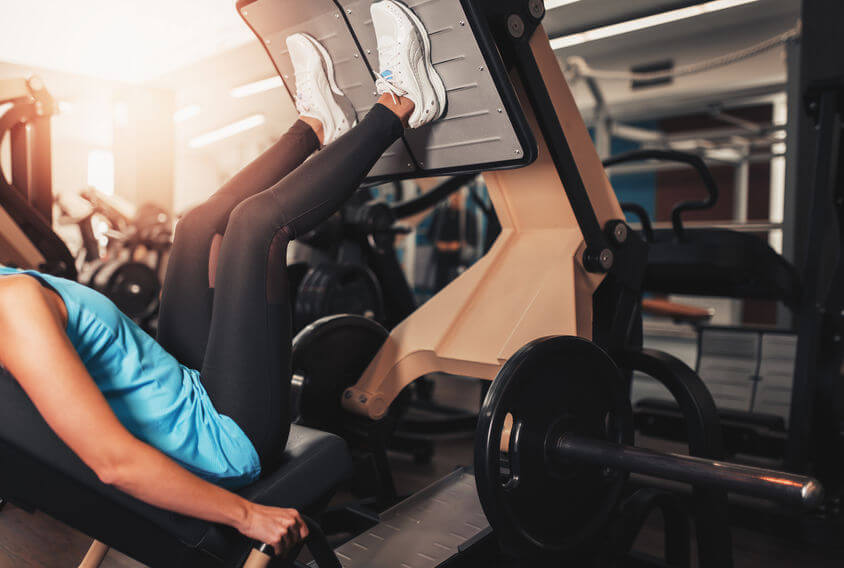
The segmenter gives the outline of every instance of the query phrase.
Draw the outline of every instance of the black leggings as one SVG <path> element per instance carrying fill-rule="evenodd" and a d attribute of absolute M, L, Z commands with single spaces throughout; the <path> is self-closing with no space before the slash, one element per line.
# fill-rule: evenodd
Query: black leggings
<path fill-rule="evenodd" d="M 318 139 L 308 125 L 298 120 L 279 141 L 237 174 L 205 202 L 189 212 L 178 223 L 162 293 L 158 341 L 184 365 L 201 370 L 201 380 L 217 410 L 233 419 L 252 441 L 266 470 L 279 462 L 289 431 L 289 407 L 291 320 L 286 263 L 287 244 L 297 236 L 306 233 L 341 207 L 357 188 L 383 152 L 399 138 L 404 130 L 396 114 L 377 103 L 362 121 L 342 137 L 309 158 L 319 147 Z"/>

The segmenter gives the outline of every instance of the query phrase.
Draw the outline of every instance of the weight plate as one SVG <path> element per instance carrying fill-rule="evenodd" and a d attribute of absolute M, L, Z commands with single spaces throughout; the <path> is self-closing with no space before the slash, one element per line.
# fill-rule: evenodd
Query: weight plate
<path fill-rule="evenodd" d="M 299 329 L 323 317 L 338 314 L 353 314 L 369 317 L 381 322 L 384 316 L 383 300 L 380 286 L 376 278 L 368 268 L 354 264 L 344 265 L 332 263 L 323 263 L 309 270 L 302 280 L 297 290 L 294 311 L 294 328 Z"/>
<path fill-rule="evenodd" d="M 295 336 L 292 346 L 292 363 L 294 390 L 292 401 L 298 401 L 298 408 L 292 408 L 292 417 L 298 416 L 298 423 L 311 427 L 337 433 L 341 431 L 341 419 L 342 413 L 341 398 L 345 389 L 357 381 L 389 335 L 384 327 L 370 319 L 354 315 L 336 315 L 321 319 L 308 326 Z"/>
<path fill-rule="evenodd" d="M 628 398 L 618 369 L 610 357 L 594 343 L 578 337 L 561 336 L 540 339 L 526 345 L 503 366 L 489 390 L 480 413 L 475 445 L 476 483 L 483 508 L 502 546 L 514 555 L 527 556 L 571 550 L 593 537 L 606 523 L 617 505 L 627 474 L 593 466 L 551 463 L 545 446 L 563 432 L 624 443 L 632 443 L 632 415 Z"/>
<path fill-rule="evenodd" d="M 133 319 L 142 319 L 151 315 L 157 307 L 161 285 L 154 270 L 144 263 L 113 260 L 105 263 L 98 267 L 92 276 L 90 285 L 108 297 L 124 314 Z"/>

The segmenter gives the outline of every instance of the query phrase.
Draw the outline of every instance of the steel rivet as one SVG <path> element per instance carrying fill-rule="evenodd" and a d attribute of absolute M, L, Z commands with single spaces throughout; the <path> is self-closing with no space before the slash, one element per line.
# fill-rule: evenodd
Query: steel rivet
<path fill-rule="evenodd" d="M 359 57 L 357 53 L 356 53 L 353 55 L 355 59 L 358 59 Z"/>
<path fill-rule="evenodd" d="M 352 13 L 351 9 L 347 9 L 346 12 L 346 13 L 350 15 Z"/>
<path fill-rule="evenodd" d="M 339 13 L 335 13 L 335 18 L 338 19 L 340 18 L 340 14 Z"/>
<path fill-rule="evenodd" d="M 459 23 L 460 26 L 465 26 L 465 22 L 462 20 L 460 20 Z"/>
<path fill-rule="evenodd" d="M 479 71 L 484 71 L 484 66 L 479 66 Z"/>
<path fill-rule="evenodd" d="M 497 111 L 498 113 L 502 113 L 503 111 L 503 109 L 502 108 L 498 108 Z"/>

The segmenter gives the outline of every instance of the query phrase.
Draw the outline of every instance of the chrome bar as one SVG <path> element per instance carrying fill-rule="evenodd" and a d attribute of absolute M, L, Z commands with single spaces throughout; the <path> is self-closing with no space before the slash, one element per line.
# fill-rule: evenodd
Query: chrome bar
<path fill-rule="evenodd" d="M 567 434 L 563 434 L 555 440 L 549 453 L 558 464 L 584 463 L 603 466 L 624 471 L 714 488 L 800 507 L 809 510 L 817 507 L 823 502 L 823 489 L 817 480 L 810 477 L 739 464 L 682 455 L 665 453 Z"/>

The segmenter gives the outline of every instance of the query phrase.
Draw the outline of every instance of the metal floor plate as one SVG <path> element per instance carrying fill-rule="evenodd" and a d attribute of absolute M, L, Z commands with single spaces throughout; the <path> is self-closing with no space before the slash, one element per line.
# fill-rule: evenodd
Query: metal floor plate
<path fill-rule="evenodd" d="M 473 475 L 465 469 L 459 469 L 383 513 L 379 524 L 336 549 L 335 553 L 344 568 L 436 568 L 491 531 L 490 527 L 483 513 L 477 492 Z"/>

